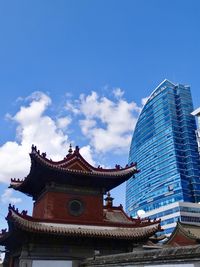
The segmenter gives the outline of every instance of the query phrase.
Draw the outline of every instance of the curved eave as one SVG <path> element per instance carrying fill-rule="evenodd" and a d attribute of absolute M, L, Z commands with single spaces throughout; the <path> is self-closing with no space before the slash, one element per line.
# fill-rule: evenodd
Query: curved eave
<path fill-rule="evenodd" d="M 65 185 L 78 186 L 84 187 L 97 188 L 102 190 L 106 192 L 109 191 L 118 186 L 129 179 L 132 175 L 133 174 L 126 174 L 128 175 L 122 177 L 118 176 L 119 177 L 111 176 L 110 177 L 104 176 L 104 177 L 91 174 L 85 174 L 85 175 L 81 173 L 80 174 L 76 173 L 71 174 L 65 172 L 58 174 L 58 172 L 51 172 L 51 176 L 46 176 L 45 177 L 46 173 L 39 175 L 34 175 L 34 173 L 29 174 L 23 183 L 17 185 L 11 183 L 9 187 L 26 194 L 29 196 L 31 196 L 35 197 L 45 188 L 46 184 L 51 184 L 52 182 L 58 185 L 61 184 Z"/>
<path fill-rule="evenodd" d="M 200 226 L 198 225 L 191 224 L 191 225 L 187 223 L 184 224 L 184 223 L 179 222 L 179 229 L 185 236 L 186 237 L 197 240 L 200 240 L 200 234 L 198 235 L 194 234 L 192 229 L 197 228 L 198 228 L 198 234 L 200 231 Z M 187 227 L 187 226 L 189 226 L 188 230 Z M 191 230 L 190 228 L 191 226 Z"/>
<path fill-rule="evenodd" d="M 7 232 L 3 234 L 0 234 L 0 245 L 5 246 L 6 241 L 10 236 L 10 234 L 11 233 Z"/>
<path fill-rule="evenodd" d="M 113 169 L 106 169 L 98 168 L 94 167 L 91 165 L 79 154 L 76 158 L 72 157 L 67 160 L 68 159 L 58 162 L 54 162 L 42 157 L 42 156 L 37 153 L 32 153 L 30 154 L 31 160 L 33 166 L 35 161 L 47 168 L 52 170 L 61 171 L 68 173 L 79 173 L 83 175 L 87 175 L 106 176 L 123 176 L 128 174 L 132 175 L 132 174 L 137 172 L 137 170 L 136 165 L 129 166 L 125 168 Z M 75 160 L 76 160 L 80 162 L 84 165 L 88 167 L 88 170 L 82 171 L 84 170 L 80 170 L 64 167 L 64 166 Z"/>
<path fill-rule="evenodd" d="M 154 234 L 159 231 L 159 223 L 142 227 L 133 227 L 135 228 L 127 227 L 100 226 L 90 225 L 76 225 L 52 223 L 34 221 L 33 217 L 31 221 L 27 218 L 24 218 L 15 212 L 11 211 L 8 219 L 20 229 L 29 232 L 37 233 L 54 235 L 70 237 L 87 237 L 98 238 L 130 240 L 142 240 L 148 238 Z"/>
<path fill-rule="evenodd" d="M 56 165 L 50 164 L 47 160 L 37 156 L 36 157 L 31 154 L 31 169 L 29 174 L 24 181 L 20 181 L 13 179 L 11 181 L 10 188 L 20 191 L 30 196 L 36 197 L 44 188 L 47 184 L 51 183 L 71 185 L 87 187 L 89 186 L 107 191 L 112 189 L 124 182 L 134 175 L 138 171 L 135 165 L 130 166 L 126 168 L 120 169 L 114 169 L 105 171 L 99 170 L 95 170 L 89 171 L 73 169 L 64 168 Z"/>
<path fill-rule="evenodd" d="M 194 240 L 198 240 L 198 241 L 200 240 L 199 236 L 196 236 L 186 229 L 184 228 L 184 224 L 180 223 L 182 222 L 177 222 L 177 224 L 175 228 L 172 233 L 168 239 L 165 243 L 167 245 L 171 243 L 176 237 L 178 233 L 179 233 L 185 237 L 185 238 Z M 194 225 L 191 225 L 191 227 L 194 227 Z M 188 225 L 190 224 L 185 224 Z M 200 225 L 199 228 L 200 230 Z"/>

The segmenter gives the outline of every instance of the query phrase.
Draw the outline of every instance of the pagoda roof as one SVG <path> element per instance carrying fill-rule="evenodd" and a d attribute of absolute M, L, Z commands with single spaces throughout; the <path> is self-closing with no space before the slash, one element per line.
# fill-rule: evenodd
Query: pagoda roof
<path fill-rule="evenodd" d="M 97 238 L 112 239 L 131 240 L 138 241 L 146 239 L 153 235 L 160 230 L 160 220 L 151 222 L 139 221 L 139 219 L 137 223 L 133 222 L 129 225 L 125 223 L 123 226 L 117 226 L 117 224 L 111 224 L 106 221 L 100 225 L 90 224 L 73 224 L 63 223 L 59 222 L 57 223 L 47 220 L 43 220 L 37 219 L 27 215 L 28 214 L 24 211 L 20 214 L 17 209 L 13 208 L 10 205 L 9 212 L 7 218 L 10 229 L 11 225 L 18 229 L 26 232 L 44 234 L 54 235 L 68 237 L 76 237 Z M 4 229 L 0 235 L 0 244 L 4 245 L 6 241 L 12 234 L 12 229 L 7 233 Z"/>
<path fill-rule="evenodd" d="M 35 197 L 44 189 L 47 184 L 60 184 L 80 186 L 87 186 L 104 189 L 104 191 L 108 191 L 114 188 L 122 183 L 127 180 L 137 172 L 138 172 L 136 165 L 134 163 L 127 165 L 123 168 L 119 165 L 117 165 L 112 169 L 106 169 L 99 166 L 95 167 L 88 163 L 81 155 L 77 146 L 73 152 L 71 148 L 69 152 L 63 160 L 57 162 L 47 158 L 46 153 L 42 153 L 34 146 L 32 146 L 32 150 L 30 154 L 31 162 L 31 167 L 30 172 L 26 178 L 22 180 L 18 179 L 11 179 L 10 188 L 20 191 L 28 195 Z"/>
<path fill-rule="evenodd" d="M 184 243 L 187 242 L 184 245 L 189 245 L 192 240 L 192 243 L 197 241 L 198 244 L 200 241 L 200 225 L 198 224 L 191 224 L 185 223 L 178 221 L 176 226 L 174 230 L 167 241 L 166 242 L 167 245 L 169 245 L 173 243 L 179 245 L 183 245 L 182 241 L 183 240 L 179 237 L 181 236 L 184 237 Z"/>

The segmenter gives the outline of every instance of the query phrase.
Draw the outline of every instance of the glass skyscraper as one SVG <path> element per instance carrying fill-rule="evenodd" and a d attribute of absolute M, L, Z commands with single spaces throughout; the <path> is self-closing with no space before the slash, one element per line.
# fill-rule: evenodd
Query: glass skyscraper
<path fill-rule="evenodd" d="M 161 214 L 165 209 L 167 215 L 169 212 L 166 206 L 176 202 L 191 202 L 195 203 L 200 202 L 200 163 L 195 133 L 196 127 L 195 119 L 191 114 L 193 107 L 190 89 L 191 87 L 179 84 L 174 84 L 165 79 L 151 94 L 143 108 L 138 119 L 134 132 L 130 149 L 129 162 L 137 162 L 138 168 L 141 171 L 127 182 L 126 193 L 126 208 L 128 213 L 134 217 L 138 215 L 138 211 L 148 213 L 153 215 L 149 217 L 158 217 L 152 210 L 158 210 Z M 172 223 L 172 218 L 175 222 L 180 216 L 180 212 L 176 217 L 165 217 L 167 221 L 162 224 Z M 171 213 L 176 213 L 172 209 Z"/>

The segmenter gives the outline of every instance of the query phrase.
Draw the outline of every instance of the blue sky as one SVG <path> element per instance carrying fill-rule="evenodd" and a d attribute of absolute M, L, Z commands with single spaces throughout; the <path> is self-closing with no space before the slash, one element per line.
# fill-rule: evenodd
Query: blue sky
<path fill-rule="evenodd" d="M 56 159 L 63 156 L 67 150 L 70 142 L 84 148 L 83 153 L 92 163 L 110 167 L 117 163 L 123 165 L 127 163 L 130 140 L 137 117 L 142 106 L 142 99 L 146 98 L 159 83 L 166 78 L 175 83 L 190 84 L 195 107 L 200 106 L 200 96 L 199 92 L 200 78 L 199 72 L 200 66 L 200 2 L 196 0 L 191 1 L 177 0 L 129 0 L 87 0 L 29 1 L 0 1 L 0 87 L 1 91 L 0 124 L 0 225 L 5 226 L 4 219 L 9 201 L 14 203 L 21 209 L 26 208 L 31 210 L 32 201 L 21 194 L 6 190 L 11 177 L 22 178 L 27 175 L 30 167 L 28 153 L 31 143 L 37 144 L 41 150 L 45 150 L 51 157 Z M 113 192 L 115 199 L 115 204 L 124 203 L 124 185 Z"/>

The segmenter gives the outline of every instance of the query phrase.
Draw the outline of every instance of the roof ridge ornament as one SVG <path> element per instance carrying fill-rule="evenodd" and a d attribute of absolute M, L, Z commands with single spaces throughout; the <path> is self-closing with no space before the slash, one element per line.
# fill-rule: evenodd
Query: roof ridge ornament
<path fill-rule="evenodd" d="M 106 207 L 110 208 L 113 206 L 113 202 L 114 198 L 112 197 L 111 196 L 110 191 L 107 192 L 107 196 L 104 200 L 106 201 Z"/>
<path fill-rule="evenodd" d="M 11 217 L 11 212 L 13 211 L 17 214 L 22 216 L 23 217 L 27 217 L 28 211 L 27 210 L 23 210 L 20 212 L 18 208 L 15 207 L 15 205 L 11 205 L 11 204 L 10 202 L 8 208 L 8 212 L 7 219 L 10 215 Z"/>
<path fill-rule="evenodd" d="M 33 144 L 32 143 L 31 149 L 31 153 L 38 153 L 36 154 L 40 155 L 40 150 L 37 150 L 37 146 L 36 146 Z M 45 154 L 46 154 L 46 153 L 45 152 Z M 46 158 L 46 155 L 45 156 Z"/>
<path fill-rule="evenodd" d="M 4 234 L 8 233 L 7 228 L 3 229 L 1 229 L 0 234 L 0 235 L 4 235 Z"/>
<path fill-rule="evenodd" d="M 72 154 L 73 150 L 72 149 L 72 144 L 70 143 L 69 147 L 68 154 Z"/>
<path fill-rule="evenodd" d="M 33 144 L 32 143 L 31 149 L 31 153 L 37 152 L 37 146 L 36 146 Z"/>
<path fill-rule="evenodd" d="M 78 145 L 77 147 L 76 145 L 74 152 L 74 154 L 79 154 L 79 150 L 80 150 Z"/>
<path fill-rule="evenodd" d="M 11 178 L 11 182 L 20 182 L 18 183 L 24 182 L 24 179 L 15 178 Z"/>

